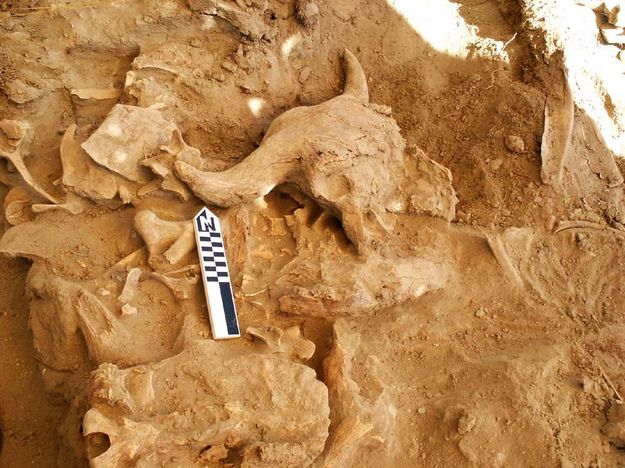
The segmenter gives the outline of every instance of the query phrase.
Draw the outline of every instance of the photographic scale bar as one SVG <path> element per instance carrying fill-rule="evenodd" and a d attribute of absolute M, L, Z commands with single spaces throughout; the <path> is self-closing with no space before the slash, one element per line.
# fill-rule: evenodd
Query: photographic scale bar
<path fill-rule="evenodd" d="M 239 327 L 236 310 L 228 268 L 223 238 L 220 223 L 218 217 L 205 207 L 194 217 L 194 228 L 204 288 L 209 314 L 213 339 L 226 339 L 240 337 Z"/>

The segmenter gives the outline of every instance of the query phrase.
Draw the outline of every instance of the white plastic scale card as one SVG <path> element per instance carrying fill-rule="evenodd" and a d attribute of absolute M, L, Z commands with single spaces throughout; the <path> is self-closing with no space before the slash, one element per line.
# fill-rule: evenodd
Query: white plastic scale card
<path fill-rule="evenodd" d="M 229 273 L 221 227 L 218 217 L 205 207 L 194 217 L 194 228 L 204 287 L 208 307 L 213 339 L 239 338 L 240 333 Z"/>

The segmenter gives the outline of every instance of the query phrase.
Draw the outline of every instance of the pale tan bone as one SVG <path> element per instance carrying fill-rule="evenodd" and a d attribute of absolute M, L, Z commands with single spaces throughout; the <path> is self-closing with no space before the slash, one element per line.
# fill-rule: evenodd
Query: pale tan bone
<path fill-rule="evenodd" d="M 302 337 L 301 331 L 298 326 L 291 327 L 284 330 L 278 327 L 272 326 L 267 327 L 248 327 L 246 333 L 256 339 L 262 341 L 269 352 L 285 354 L 292 359 L 304 362 L 309 360 L 313 356 L 315 349 L 314 343 Z"/>
<path fill-rule="evenodd" d="M 116 316 L 93 294 L 84 288 L 78 292 L 77 305 L 77 312 L 80 319 L 79 325 L 86 342 L 90 357 L 95 363 L 112 362 L 122 362 L 126 357 L 126 347 L 133 338 Z"/>
<path fill-rule="evenodd" d="M 122 305 L 131 303 L 135 297 L 137 288 L 141 277 L 142 272 L 140 268 L 135 267 L 128 272 L 124 286 L 118 300 Z"/>
<path fill-rule="evenodd" d="M 110 308 L 105 295 L 102 299 L 93 293 L 106 278 L 101 278 L 86 282 L 79 282 L 63 279 L 47 270 L 42 262 L 35 262 L 29 273 L 27 281 L 28 289 L 36 299 L 31 300 L 30 314 L 30 322 L 33 333 L 35 349 L 42 364 L 51 369 L 73 372 L 76 368 L 85 366 L 90 361 L 97 365 L 106 362 L 111 362 L 121 366 L 127 366 L 148 362 L 179 352 L 180 346 L 174 341 L 158 345 L 148 345 L 142 332 L 150 327 L 144 323 L 129 322 L 128 313 L 136 315 L 131 309 L 126 308 L 126 312 L 119 316 L 111 310 L 117 306 L 111 296 Z"/>
<path fill-rule="evenodd" d="M 427 292 L 442 288 L 448 281 L 450 274 L 449 267 L 430 260 L 415 258 L 382 257 L 373 252 L 363 261 L 357 261 L 353 257 L 336 255 L 295 264 L 293 269 L 285 273 L 270 289 L 270 295 L 279 297 L 279 307 L 282 312 L 295 315 L 323 317 L 335 317 L 366 313 L 417 298 Z M 320 275 L 325 281 L 315 281 Z"/>
<path fill-rule="evenodd" d="M 71 94 L 77 97 L 82 100 L 87 100 L 91 99 L 98 100 L 107 100 L 120 98 L 119 97 L 121 93 L 118 89 L 112 88 L 80 88 L 74 89 L 69 90 Z"/>
<path fill-rule="evenodd" d="M 252 7 L 248 7 L 242 2 L 240 4 L 225 0 L 187 0 L 190 9 L 194 11 L 199 11 L 204 14 L 217 16 L 227 21 L 243 34 L 250 37 L 251 39 L 258 40 L 270 34 L 272 28 L 262 19 L 266 12 L 266 8 L 260 9 Z"/>
<path fill-rule="evenodd" d="M 90 460 L 91 467 L 126 466 L 139 459 L 146 466 L 160 466 L 175 457 L 177 466 L 195 466 L 200 455 L 208 446 L 224 446 L 241 457 L 241 466 L 309 466 L 321 452 L 328 433 L 329 417 L 327 389 L 316 377 L 314 370 L 278 354 L 258 354 L 243 342 L 229 348 L 204 339 L 190 346 L 176 356 L 155 363 L 124 369 L 105 364 L 93 373 L 88 398 L 90 409 L 86 412 L 83 422 L 84 436 L 101 433 L 106 434 L 111 442 L 109 449 Z M 284 425 L 284 418 L 289 418 L 289 424 Z"/>
<path fill-rule="evenodd" d="M 43 267 L 35 265 L 30 270 L 27 282 L 29 289 L 37 294 L 38 298 L 47 299 L 46 303 L 42 302 L 40 306 L 31 307 L 31 322 L 35 343 L 35 347 L 44 365 L 59 370 L 72 370 L 81 358 L 81 351 L 84 347 L 78 331 L 82 332 L 89 356 L 96 364 L 104 362 L 127 362 L 128 346 L 133 338 L 115 315 L 93 294 L 81 284 L 63 279 L 49 273 Z"/>
<path fill-rule="evenodd" d="M 66 211 L 74 215 L 81 213 L 84 209 L 84 203 L 81 198 L 77 196 L 72 193 L 68 193 L 65 199 L 62 203 L 54 204 L 33 204 L 30 209 L 35 213 L 41 213 L 58 209 Z"/>
<path fill-rule="evenodd" d="M 31 213 L 30 206 L 32 202 L 30 195 L 23 187 L 18 186 L 11 189 L 4 198 L 3 204 L 5 216 L 8 223 L 12 225 L 17 225 L 31 220 Z"/>
<path fill-rule="evenodd" d="M 510 228 L 501 234 L 484 234 L 491 252 L 506 275 L 518 288 L 524 288 L 525 284 L 523 277 L 518 267 L 513 261 L 513 257 L 519 258 L 519 251 L 529 255 L 529 248 L 531 241 L 531 231 L 526 228 Z M 515 256 L 511 257 L 508 251 L 514 252 Z"/>
<path fill-rule="evenodd" d="M 369 104 L 366 77 L 356 58 L 347 49 L 344 55 L 346 67 L 346 80 L 343 94 L 316 106 L 295 108 L 286 112 L 273 121 L 259 147 L 242 162 L 223 172 L 203 172 L 181 160 L 175 163 L 176 173 L 196 195 L 209 204 L 231 206 L 247 202 L 267 194 L 280 183 L 292 183 L 341 219 L 347 236 L 360 250 L 380 242 L 380 233 L 390 231 L 396 219 L 393 213 L 425 213 L 451 220 L 454 216 L 456 200 L 449 171 L 421 154 L 407 154 L 404 140 L 388 109 Z"/>
<path fill-rule="evenodd" d="M 111 200 L 118 194 L 118 177 L 113 173 L 94 162 L 75 139 L 76 125 L 72 124 L 67 129 L 63 137 L 60 148 L 61 159 L 63 167 L 63 171 L 62 182 L 65 187 L 80 196 L 86 197 L 96 201 Z"/>
<path fill-rule="evenodd" d="M 150 264 L 154 267 L 160 263 L 175 264 L 179 262 L 190 252 L 195 248 L 195 238 L 191 221 L 168 221 L 161 219 L 153 212 L 149 210 L 141 210 L 135 217 L 135 228 L 144 240 L 147 246 Z"/>
<path fill-rule="evenodd" d="M 328 229 L 330 217 L 324 212 L 311 224 L 309 220 L 317 207 L 309 200 L 303 200 L 304 207 L 295 211 L 286 221 L 296 241 L 298 256 L 286 265 L 273 277 L 269 278 L 268 287 L 270 296 L 278 300 L 280 310 L 288 314 L 323 317 L 331 317 L 366 314 L 377 309 L 387 307 L 417 298 L 426 292 L 442 288 L 447 282 L 453 271 L 451 264 L 438 253 L 436 258 L 429 258 L 422 254 L 417 256 L 403 255 L 387 252 L 383 254 L 373 251 L 364 256 L 356 256 L 352 249 L 341 244 L 344 240 L 335 235 L 333 242 L 321 241 L 333 232 Z"/>
<path fill-rule="evenodd" d="M 192 295 L 194 289 L 195 289 L 199 279 L 199 275 L 197 273 L 190 277 L 190 278 L 186 276 L 180 277 L 171 276 L 177 272 L 171 272 L 167 275 L 154 272 L 148 272 L 149 277 L 161 282 L 171 290 L 175 298 L 180 301 L 189 299 Z"/>
<path fill-rule="evenodd" d="M 117 104 L 111 111 L 102 124 L 81 146 L 94 161 L 132 181 L 141 182 L 147 182 L 150 178 L 148 170 L 140 164 L 143 159 L 157 153 L 161 146 L 170 142 L 172 134 L 176 127 L 173 123 L 166 120 L 158 110 Z"/>
<path fill-rule="evenodd" d="M 27 184 L 42 196 L 53 203 L 58 204 L 59 202 L 56 198 L 51 195 L 37 183 L 30 173 L 23 160 L 22 151 L 23 144 L 28 132 L 28 126 L 22 122 L 8 120 L 4 120 L 0 122 L 0 151 L 0 157 L 7 159 L 17 170 Z"/>
<path fill-rule="evenodd" d="M 392 452 L 397 409 L 390 396 L 390 392 L 382 382 L 377 381 L 371 388 L 375 390 L 362 395 L 360 387 L 352 374 L 352 362 L 359 352 L 360 342 L 360 335 L 351 329 L 349 322 L 339 319 L 333 326 L 333 348 L 323 364 L 326 385 L 328 386 L 332 423 L 330 434 L 323 453 L 315 463 L 315 466 L 326 467 L 362 466 L 367 457 L 368 451 L 378 452 Z M 369 380 L 375 379 L 374 372 L 370 372 Z"/>
<path fill-rule="evenodd" d="M 172 155 L 176 156 L 176 159 L 186 162 L 198 168 L 202 166 L 203 162 L 200 151 L 195 148 L 190 146 L 185 142 L 179 129 L 177 128 L 173 131 L 171 142 L 167 145 L 161 146 L 161 149 Z"/>
<path fill-rule="evenodd" d="M 174 173 L 173 165 L 176 160 L 182 160 L 196 167 L 202 167 L 203 162 L 200 151 L 186 144 L 179 129 L 176 128 L 173 132 L 171 142 L 167 145 L 161 146 L 162 153 L 152 157 L 143 160 L 141 164 L 151 169 L 152 172 L 161 179 L 151 181 L 153 187 L 158 188 L 175 193 L 181 199 L 185 201 L 190 198 L 190 192 L 184 183 L 182 183 Z"/>
<path fill-rule="evenodd" d="M 566 74 L 562 72 L 561 84 L 563 88 L 556 93 L 548 95 L 545 110 L 544 128 L 541 145 L 541 179 L 543 183 L 551 185 L 558 185 L 562 182 L 562 178 L 565 159 L 571 138 L 574 118 L 574 102 Z"/>

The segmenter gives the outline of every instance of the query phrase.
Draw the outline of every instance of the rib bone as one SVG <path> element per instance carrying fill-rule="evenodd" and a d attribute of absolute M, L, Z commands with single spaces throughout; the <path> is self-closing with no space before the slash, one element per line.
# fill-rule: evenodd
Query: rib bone
<path fill-rule="evenodd" d="M 56 204 L 60 202 L 57 199 L 45 191 L 35 180 L 30 173 L 23 160 L 22 151 L 22 147 L 28 131 L 28 127 L 22 122 L 8 120 L 0 121 L 0 150 L 0 157 L 5 158 L 13 164 L 24 180 L 29 185 L 39 194 L 48 200 Z"/>

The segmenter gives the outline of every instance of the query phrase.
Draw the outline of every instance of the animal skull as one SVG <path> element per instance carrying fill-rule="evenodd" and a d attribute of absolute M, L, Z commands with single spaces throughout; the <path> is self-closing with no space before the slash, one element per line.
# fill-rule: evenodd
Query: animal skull
<path fill-rule="evenodd" d="M 89 435 L 105 434 L 110 441 L 110 449 L 90 459 L 91 467 L 125 466 L 130 463 L 139 467 L 170 463 L 179 466 L 200 465 L 205 451 L 218 446 L 241 458 L 241 466 L 304 466 L 309 464 L 322 452 L 330 421 L 326 387 L 316 378 L 314 370 L 279 355 L 254 353 L 243 343 L 237 346 L 226 347 L 211 341 L 200 341 L 175 356 L 153 364 L 122 369 L 110 364 L 103 365 L 93 373 L 89 399 L 90 409 L 85 413 L 83 431 L 89 445 Z"/>
<path fill-rule="evenodd" d="M 232 206 L 264 196 L 279 184 L 291 183 L 341 218 L 348 238 L 361 250 L 374 247 L 382 232 L 390 230 L 395 220 L 393 213 L 425 212 L 451 220 L 454 216 L 456 200 L 449 171 L 422 155 L 407 155 L 405 142 L 388 108 L 369 104 L 368 88 L 364 73 L 356 58 L 346 49 L 344 56 L 346 64 L 346 82 L 343 94 L 319 105 L 290 109 L 272 122 L 259 148 L 242 162 L 223 172 L 203 172 L 183 161 L 176 161 L 175 171 L 195 194 L 207 203 L 222 206 Z M 419 178 L 406 169 L 413 165 Z"/>

